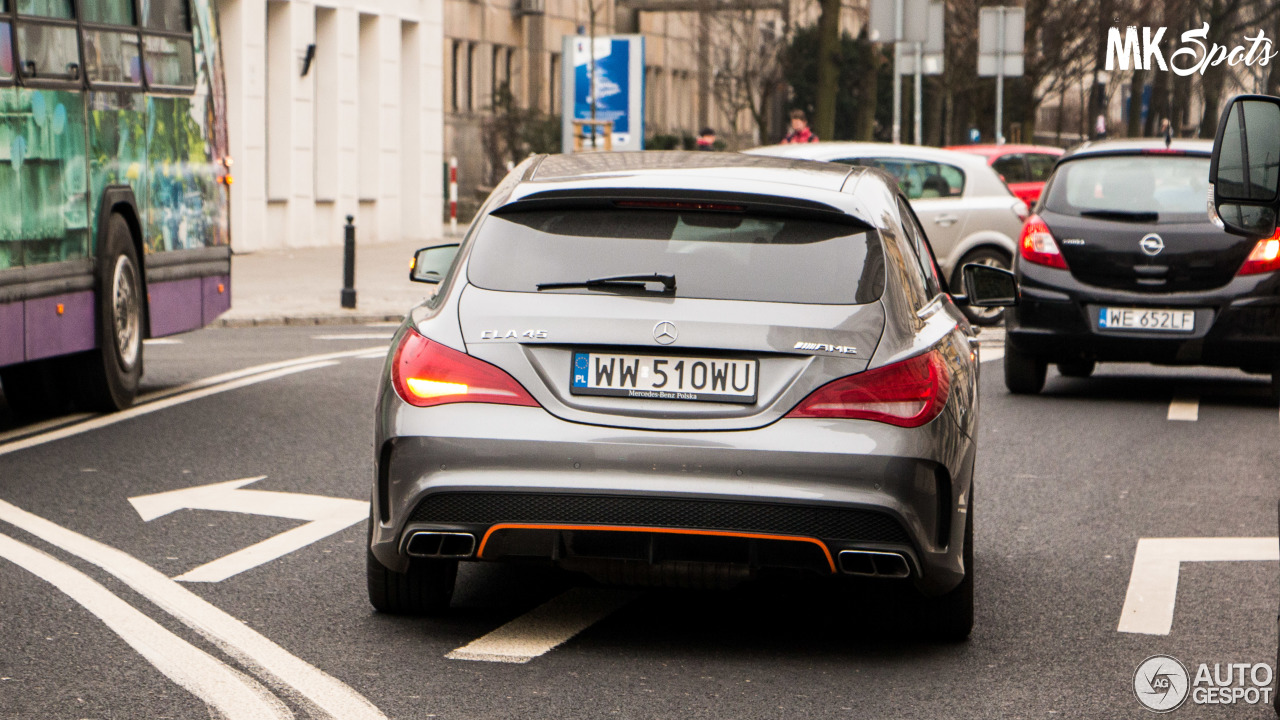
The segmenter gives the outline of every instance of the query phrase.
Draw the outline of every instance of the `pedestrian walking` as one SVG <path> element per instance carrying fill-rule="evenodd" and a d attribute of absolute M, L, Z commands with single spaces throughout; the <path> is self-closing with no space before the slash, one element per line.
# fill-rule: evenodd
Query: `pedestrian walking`
<path fill-rule="evenodd" d="M 716 140 L 716 131 L 710 127 L 704 127 L 696 140 L 696 150 L 703 151 L 713 151 Z"/>
<path fill-rule="evenodd" d="M 781 142 L 783 144 L 806 143 L 818 142 L 820 138 L 809 128 L 806 115 L 803 110 L 797 109 L 792 111 L 790 115 L 791 121 L 791 128 Z"/>

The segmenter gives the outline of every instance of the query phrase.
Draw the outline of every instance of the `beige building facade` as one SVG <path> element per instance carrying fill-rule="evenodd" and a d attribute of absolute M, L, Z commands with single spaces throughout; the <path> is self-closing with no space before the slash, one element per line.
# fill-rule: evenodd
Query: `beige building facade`
<path fill-rule="evenodd" d="M 231 190 L 232 240 L 234 251 L 341 244 L 346 215 L 354 215 L 359 243 L 431 240 L 442 235 L 443 92 L 444 12 L 439 0 L 217 0 L 226 79 L 233 182 Z"/>
<path fill-rule="evenodd" d="M 519 107 L 551 115 L 560 115 L 564 89 L 561 49 L 563 36 L 590 33 L 593 5 L 597 35 L 640 33 L 645 37 L 645 136 L 650 138 L 656 135 L 696 135 L 703 125 L 715 127 L 722 136 L 731 135 L 733 126 L 713 97 L 714 72 L 704 55 L 701 63 L 699 37 L 707 38 L 709 33 L 701 32 L 698 12 L 638 11 L 623 0 L 444 0 L 444 153 L 458 159 L 460 196 L 464 202 L 482 197 L 494 175 L 485 154 L 485 123 L 492 111 L 496 89 L 507 83 Z M 758 21 L 776 25 L 783 13 L 763 14 Z M 738 146 L 754 144 L 756 137 L 732 138 Z"/>

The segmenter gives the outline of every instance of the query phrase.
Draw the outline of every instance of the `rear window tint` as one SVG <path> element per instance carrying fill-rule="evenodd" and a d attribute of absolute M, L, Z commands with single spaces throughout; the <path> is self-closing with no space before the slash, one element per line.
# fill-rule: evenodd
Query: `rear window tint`
<path fill-rule="evenodd" d="M 1126 155 L 1085 158 L 1064 163 L 1059 167 L 1044 201 L 1047 209 L 1056 213 L 1076 215 L 1086 211 L 1128 213 L 1157 213 L 1161 222 L 1187 222 L 1207 219 L 1207 199 L 1210 158 L 1201 156 L 1154 155 Z"/>
<path fill-rule="evenodd" d="M 468 268 L 468 281 L 482 288 L 504 291 L 537 292 L 537 284 L 571 282 L 621 275 L 673 274 L 677 279 L 676 297 L 820 304 L 862 304 L 878 300 L 884 288 L 883 253 L 877 233 L 847 225 L 804 219 L 700 211 L 603 209 L 580 208 L 496 213 L 485 219 L 472 250 Z M 545 292 L 601 294 L 598 290 L 564 289 Z"/>

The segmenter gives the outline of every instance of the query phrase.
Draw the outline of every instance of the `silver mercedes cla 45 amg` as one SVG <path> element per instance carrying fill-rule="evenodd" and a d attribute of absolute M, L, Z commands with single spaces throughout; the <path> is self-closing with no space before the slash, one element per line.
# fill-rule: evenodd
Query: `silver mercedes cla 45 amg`
<path fill-rule="evenodd" d="M 973 479 L 977 430 L 977 360 L 959 304 L 1004 305 L 1016 300 L 1011 274 L 974 264 L 966 274 L 969 296 L 948 295 L 923 232 L 893 178 L 871 168 L 723 153 L 600 153 L 533 157 L 516 167 L 489 197 L 461 243 L 424 249 L 416 256 L 412 278 L 439 284 L 435 296 L 412 311 L 393 340 L 378 394 L 368 567 L 368 595 L 377 611 L 426 614 L 448 609 L 459 562 L 545 561 L 613 583 L 693 585 L 791 572 L 914 583 L 923 608 L 921 622 L 940 638 L 964 639 L 973 622 Z"/>

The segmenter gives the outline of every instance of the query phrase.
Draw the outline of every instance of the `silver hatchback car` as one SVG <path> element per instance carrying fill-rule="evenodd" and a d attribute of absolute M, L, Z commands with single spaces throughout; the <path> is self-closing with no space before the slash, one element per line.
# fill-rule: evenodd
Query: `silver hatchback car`
<path fill-rule="evenodd" d="M 970 299 L 948 296 L 920 226 L 891 176 L 870 168 L 721 153 L 600 153 L 530 158 L 513 170 L 488 198 L 461 244 L 424 249 L 416 257 L 413 278 L 440 284 L 435 297 L 413 310 L 394 338 L 378 396 L 368 571 L 369 600 L 380 612 L 431 613 L 448 608 L 459 561 L 546 561 L 611 583 L 720 585 L 761 574 L 797 572 L 913 581 L 926 608 L 921 620 L 940 638 L 966 638 L 973 619 L 972 484 L 976 446 L 978 365 L 959 303 L 1010 304 L 1016 291 L 1010 273 L 974 264 L 967 279 L 978 290 Z"/>

